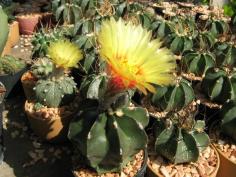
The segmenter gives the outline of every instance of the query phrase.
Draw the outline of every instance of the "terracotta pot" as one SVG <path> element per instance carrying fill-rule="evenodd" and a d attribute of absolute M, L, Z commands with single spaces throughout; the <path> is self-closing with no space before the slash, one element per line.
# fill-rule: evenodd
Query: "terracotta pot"
<path fill-rule="evenodd" d="M 21 80 L 22 85 L 25 95 L 26 99 L 32 101 L 35 97 L 35 91 L 32 89 L 34 88 L 37 81 L 37 78 L 33 75 L 31 71 L 28 71 L 26 72 L 22 75 Z"/>
<path fill-rule="evenodd" d="M 235 177 L 236 175 L 236 163 L 232 161 L 222 153 L 222 151 L 215 146 L 215 147 L 219 154 L 221 164 L 220 165 L 218 173 L 217 172 L 217 177 Z"/>
<path fill-rule="evenodd" d="M 67 141 L 67 137 L 69 126 L 70 121 L 73 116 L 74 113 L 68 114 L 66 116 L 62 117 L 57 116 L 48 118 L 45 118 L 40 116 L 36 116 L 35 112 L 33 111 L 31 105 L 34 104 L 27 101 L 26 100 L 25 107 L 25 111 L 29 121 L 32 129 L 35 133 L 37 135 L 44 140 L 51 142 L 58 143 Z"/>
<path fill-rule="evenodd" d="M 25 15 L 17 16 L 16 18 L 19 23 L 20 33 L 26 35 L 32 35 L 36 29 L 39 22 L 40 16 L 39 14 L 28 14 L 30 15 Z"/>
<path fill-rule="evenodd" d="M 11 53 L 11 47 L 12 49 L 11 41 L 9 39 L 9 37 L 4 48 L 1 56 L 10 55 Z"/>
<path fill-rule="evenodd" d="M 10 27 L 8 40 L 10 40 L 11 44 L 11 46 L 15 46 L 18 42 L 20 38 L 19 29 L 19 23 L 17 21 L 13 21 L 9 26 Z"/>
<path fill-rule="evenodd" d="M 163 177 L 165 176 L 160 173 L 153 170 L 150 164 L 149 160 L 148 159 L 147 168 L 147 172 L 146 177 Z M 217 151 L 213 145 L 210 146 L 214 149 L 214 150 L 216 154 L 217 158 L 217 165 L 215 171 L 209 176 L 207 177 L 216 177 L 217 175 L 218 169 L 219 171 L 220 161 L 221 163 L 218 152 Z M 224 176 L 220 176 L 223 177 L 229 177 L 226 175 L 227 176 L 222 175 Z M 219 175 L 218 177 L 220 177 Z"/>

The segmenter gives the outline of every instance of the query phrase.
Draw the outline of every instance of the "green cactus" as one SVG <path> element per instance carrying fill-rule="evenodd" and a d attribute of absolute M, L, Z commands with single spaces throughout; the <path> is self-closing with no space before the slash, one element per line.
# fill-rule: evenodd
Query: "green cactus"
<path fill-rule="evenodd" d="M 229 30 L 229 26 L 226 22 L 222 20 L 210 19 L 207 23 L 206 25 L 210 32 L 215 36 L 217 36 L 228 32 Z"/>
<path fill-rule="evenodd" d="M 236 49 L 234 45 L 229 43 L 222 43 L 218 42 L 217 44 L 216 42 L 214 49 L 215 47 L 214 52 L 216 56 L 216 61 L 218 66 L 221 67 L 225 66 L 228 67 L 235 67 L 236 65 L 236 60 L 235 62 L 236 54 Z"/>
<path fill-rule="evenodd" d="M 203 77 L 202 86 L 203 92 L 207 95 L 210 100 L 222 104 L 229 100 L 232 100 L 236 98 L 235 96 L 236 94 L 236 74 L 234 71 L 232 72 L 227 71 L 227 69 L 211 68 L 206 72 L 204 79 Z"/>
<path fill-rule="evenodd" d="M 44 105 L 48 107 L 59 107 L 68 104 L 74 100 L 76 93 L 76 84 L 72 78 L 65 76 L 63 76 L 59 78 L 55 78 L 44 80 L 40 80 L 36 83 L 36 87 L 34 88 L 36 95 L 36 99 L 39 103 Z"/>
<path fill-rule="evenodd" d="M 75 149 L 84 157 L 84 161 L 80 162 L 89 166 L 95 169 L 98 174 L 109 172 L 120 172 L 125 165 L 132 160 L 135 154 L 136 154 L 141 150 L 146 148 L 147 144 L 147 136 L 144 130 L 148 123 L 148 115 L 146 110 L 142 108 L 124 108 L 114 111 L 110 110 L 105 112 L 100 112 L 96 107 L 82 111 L 75 120 L 71 122 L 68 136 L 71 141 L 75 144 Z"/>
<path fill-rule="evenodd" d="M 188 130 L 184 129 L 172 124 L 168 125 L 168 123 L 163 121 L 164 120 L 156 120 L 153 127 L 155 139 L 156 139 L 155 144 L 155 149 L 156 153 L 161 155 L 172 162 L 173 163 L 177 164 L 182 163 L 193 162 L 197 161 L 200 153 L 202 151 L 210 144 L 210 141 L 208 136 L 204 131 L 204 127 L 205 125 L 203 121 L 197 121 L 194 127 L 190 130 Z"/>
<path fill-rule="evenodd" d="M 176 111 L 180 110 L 185 107 L 192 102 L 195 98 L 194 92 L 192 88 L 190 83 L 186 80 L 181 78 L 178 78 L 177 82 L 175 85 L 167 86 L 163 87 L 159 86 L 156 87 L 156 93 L 152 95 L 151 101 L 153 106 L 155 106 L 163 111 Z"/>
<path fill-rule="evenodd" d="M 228 102 L 230 103 L 225 103 L 220 111 L 220 114 L 219 114 L 222 121 L 221 122 L 221 132 L 226 135 L 230 137 L 233 141 L 236 141 L 236 113 L 235 115 L 236 109 L 236 102 L 235 100 L 233 101 Z"/>
<path fill-rule="evenodd" d="M 52 62 L 47 58 L 42 58 L 38 59 L 31 67 L 31 70 L 34 76 L 39 79 L 43 79 L 47 77 L 53 72 L 54 66 Z"/>
<path fill-rule="evenodd" d="M 207 31 L 200 31 L 197 36 L 194 42 L 194 48 L 206 50 L 208 50 L 208 49 L 213 47 L 216 41 L 216 39 L 214 35 L 211 32 Z"/>
<path fill-rule="evenodd" d="M 160 19 L 156 20 L 156 21 L 152 23 L 151 29 L 157 37 L 164 39 L 165 39 L 166 36 L 167 38 L 167 35 L 171 34 L 172 29 L 171 22 L 164 19 Z"/>
<path fill-rule="evenodd" d="M 26 67 L 26 65 L 24 61 L 19 59 L 12 56 L 5 56 L 0 58 L 0 73 L 3 74 L 9 74 L 13 75 L 14 74 L 25 67 Z"/>
<path fill-rule="evenodd" d="M 206 71 L 210 68 L 211 68 L 215 66 L 215 59 L 214 55 L 209 52 L 204 52 L 202 53 L 198 51 L 199 52 L 194 51 L 190 51 L 190 52 L 185 53 L 182 59 L 181 58 L 181 63 L 182 69 L 186 72 L 190 73 L 194 73 L 196 76 L 200 76 L 204 75 Z"/>
<path fill-rule="evenodd" d="M 0 27 L 1 25 L 0 32 L 0 57 L 2 53 L 8 38 L 9 29 L 8 24 L 8 20 L 7 16 L 4 12 L 1 6 L 0 7 Z"/>

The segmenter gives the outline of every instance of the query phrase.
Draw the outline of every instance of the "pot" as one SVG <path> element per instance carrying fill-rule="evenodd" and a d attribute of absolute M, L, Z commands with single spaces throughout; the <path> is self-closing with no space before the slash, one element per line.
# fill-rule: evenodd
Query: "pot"
<path fill-rule="evenodd" d="M 62 117 L 58 116 L 48 118 L 44 118 L 44 116 L 36 116 L 35 112 L 32 107 L 32 103 L 33 105 L 35 104 L 28 101 L 26 101 L 25 106 L 25 111 L 28 119 L 30 123 L 30 125 L 32 129 L 35 133 L 37 135 L 44 140 L 54 143 L 58 143 L 67 141 L 67 135 L 70 121 L 73 116 L 74 113 L 68 114 Z"/>
<path fill-rule="evenodd" d="M 9 26 L 9 30 L 10 28 L 9 33 L 8 40 L 10 40 L 11 46 L 11 47 L 15 46 L 18 42 L 20 38 L 19 29 L 19 23 L 17 21 L 13 21 Z"/>
<path fill-rule="evenodd" d="M 166 177 L 159 172 L 154 171 L 151 165 L 150 164 L 149 160 L 148 159 L 147 168 L 147 173 L 146 177 Z M 213 148 L 216 154 L 217 158 L 217 163 L 216 170 L 209 176 L 207 177 L 216 177 L 217 175 L 217 173 L 219 169 L 220 164 L 220 160 L 219 155 L 217 151 L 213 145 L 211 145 L 211 148 Z M 224 176 L 221 176 L 221 177 L 225 177 Z M 229 176 L 225 176 L 226 177 L 227 177 Z M 219 175 L 218 177 L 220 177 Z"/>
<path fill-rule="evenodd" d="M 2 115 L 3 109 L 3 102 L 6 90 L 5 89 L 4 85 L 0 82 L 0 164 L 2 163 L 3 159 L 3 119 Z"/>
<path fill-rule="evenodd" d="M 26 72 L 22 75 L 21 80 L 22 85 L 25 95 L 26 99 L 30 101 L 32 101 L 35 97 L 35 91 L 32 89 L 34 88 L 37 81 L 37 77 L 36 79 L 35 77 L 32 73 L 31 71 L 28 71 Z"/>
<path fill-rule="evenodd" d="M 12 90 L 13 88 L 19 80 L 23 74 L 24 73 L 29 69 L 26 67 L 22 69 L 17 72 L 13 75 L 8 74 L 2 75 L 0 75 L 0 82 L 1 82 L 5 85 L 6 91 L 6 95 L 4 96 L 8 97 L 8 96 Z"/>
<path fill-rule="evenodd" d="M 148 154 L 147 149 L 145 149 L 144 152 L 144 160 L 142 165 L 140 169 L 134 177 L 144 177 L 146 173 L 147 168 Z M 78 174 L 77 176 L 75 171 L 72 171 L 72 172 L 74 176 L 75 177 L 79 177 Z"/>
<path fill-rule="evenodd" d="M 9 41 L 9 36 L 8 39 L 6 43 L 2 53 L 1 56 L 10 55 L 11 53 L 11 49 L 12 47 L 10 39 Z"/>
<path fill-rule="evenodd" d="M 40 16 L 39 14 L 30 14 L 26 15 L 21 15 L 16 17 L 16 18 L 19 23 L 20 33 L 26 35 L 32 35 L 36 29 L 39 22 Z"/>

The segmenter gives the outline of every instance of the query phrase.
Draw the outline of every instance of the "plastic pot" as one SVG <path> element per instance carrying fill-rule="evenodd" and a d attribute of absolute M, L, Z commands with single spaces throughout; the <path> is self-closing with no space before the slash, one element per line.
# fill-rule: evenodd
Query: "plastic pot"
<path fill-rule="evenodd" d="M 147 164 L 147 173 L 146 177 L 164 177 L 164 175 L 163 175 L 159 172 L 154 171 L 149 162 Z M 213 145 L 209 145 L 212 147 L 210 148 L 213 148 L 216 154 L 217 158 L 217 165 L 215 171 L 209 176 L 207 177 L 216 177 L 217 175 L 217 173 L 219 169 L 221 161 L 220 160 L 219 155 L 217 151 Z M 229 177 L 227 176 L 220 176 L 223 177 Z M 219 175 L 218 177 L 220 177 Z"/>
<path fill-rule="evenodd" d="M 3 109 L 3 102 L 6 90 L 5 89 L 4 85 L 0 82 L 0 164 L 2 163 L 3 159 L 3 119 L 2 115 Z"/>
<path fill-rule="evenodd" d="M 32 89 L 34 88 L 37 81 L 37 77 L 36 79 L 33 74 L 32 75 L 31 71 L 28 71 L 26 72 L 22 75 L 21 80 L 22 85 L 25 95 L 26 99 L 32 101 L 35 97 L 35 91 Z"/>
<path fill-rule="evenodd" d="M 32 35 L 36 29 L 39 22 L 40 16 L 39 14 L 30 14 L 26 15 L 21 15 L 16 17 L 16 18 L 19 23 L 20 33 L 26 35 Z"/>
<path fill-rule="evenodd" d="M 141 167 L 137 173 L 134 177 L 144 177 L 146 173 L 147 168 L 148 154 L 147 149 L 145 149 L 144 152 L 144 159 L 143 163 Z M 72 172 L 74 176 L 75 177 L 80 177 L 76 175 L 75 171 L 72 171 Z"/>
<path fill-rule="evenodd" d="M 13 75 L 8 74 L 2 75 L 0 75 L 0 83 L 1 81 L 4 85 L 6 89 L 6 95 L 4 96 L 8 97 L 9 93 L 11 92 L 13 88 L 19 80 L 23 74 L 24 73 L 28 70 L 28 69 L 27 65 L 26 67 L 20 70 Z"/>
<path fill-rule="evenodd" d="M 71 120 L 73 117 L 74 113 L 70 114 L 65 115 L 67 116 L 61 117 L 54 117 L 46 118 L 42 117 L 32 113 L 33 112 L 31 107 L 30 104 L 33 104 L 27 101 L 26 101 L 25 106 L 25 111 L 28 119 L 30 123 L 30 125 L 32 129 L 35 133 L 37 135 L 42 139 L 50 142 L 57 143 L 64 142 L 68 140 L 67 137 L 69 126 L 69 124 Z"/>

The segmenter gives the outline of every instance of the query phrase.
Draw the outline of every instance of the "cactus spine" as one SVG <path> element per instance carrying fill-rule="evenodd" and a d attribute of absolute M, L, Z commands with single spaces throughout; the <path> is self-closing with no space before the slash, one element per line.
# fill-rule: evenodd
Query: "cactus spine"
<path fill-rule="evenodd" d="M 41 58 L 39 59 L 32 65 L 31 70 L 34 75 L 35 76 L 39 79 L 41 79 L 45 78 L 50 75 L 53 71 L 54 67 L 53 63 L 48 59 L 46 58 Z"/>

